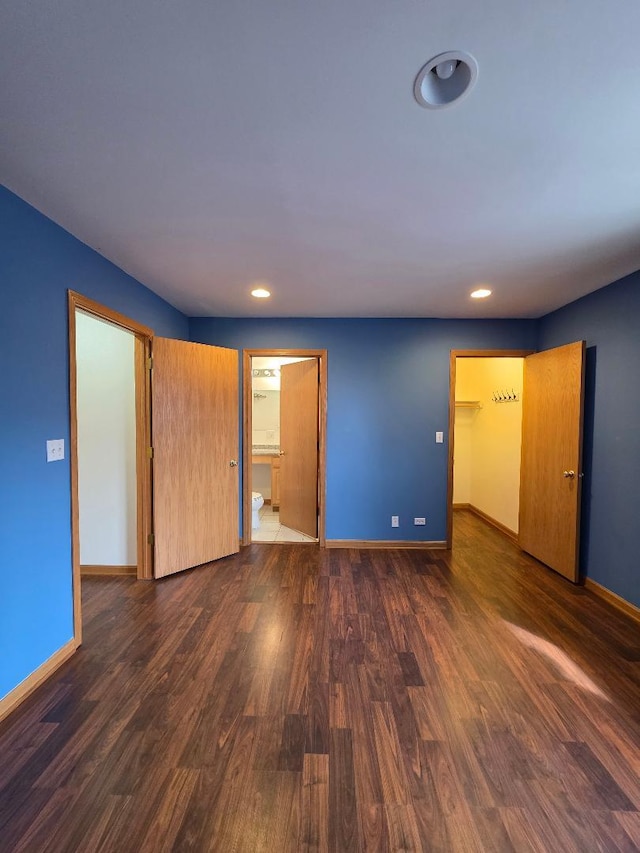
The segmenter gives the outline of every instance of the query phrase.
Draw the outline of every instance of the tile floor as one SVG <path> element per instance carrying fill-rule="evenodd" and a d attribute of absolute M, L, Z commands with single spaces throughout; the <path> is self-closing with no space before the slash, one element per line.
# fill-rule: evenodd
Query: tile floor
<path fill-rule="evenodd" d="M 259 512 L 260 520 L 260 528 L 256 530 L 252 530 L 252 542 L 315 542 L 316 540 L 304 534 L 280 524 L 278 509 L 274 510 L 270 505 L 264 505 Z"/>

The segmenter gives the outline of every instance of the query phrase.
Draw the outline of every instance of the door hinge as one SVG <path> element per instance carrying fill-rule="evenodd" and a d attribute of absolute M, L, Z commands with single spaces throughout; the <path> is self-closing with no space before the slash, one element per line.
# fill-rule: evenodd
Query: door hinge
<path fill-rule="evenodd" d="M 154 457 L 154 451 L 153 447 L 149 446 L 147 449 L 147 455 L 149 459 L 153 459 Z"/>
<path fill-rule="evenodd" d="M 153 359 L 152 357 L 148 357 L 146 361 L 146 366 L 148 370 L 152 370 L 153 366 Z"/>
<path fill-rule="evenodd" d="M 148 544 L 154 546 L 155 544 L 155 534 L 153 533 L 149 533 L 147 539 Z"/>

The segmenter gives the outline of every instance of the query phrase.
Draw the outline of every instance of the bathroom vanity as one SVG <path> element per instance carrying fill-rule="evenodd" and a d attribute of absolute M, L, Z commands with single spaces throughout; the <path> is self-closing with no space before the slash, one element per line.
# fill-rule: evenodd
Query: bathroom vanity
<path fill-rule="evenodd" d="M 253 445 L 251 464 L 269 465 L 271 473 L 271 505 L 276 509 L 279 505 L 279 490 L 280 458 L 279 447 L 274 445 Z"/>

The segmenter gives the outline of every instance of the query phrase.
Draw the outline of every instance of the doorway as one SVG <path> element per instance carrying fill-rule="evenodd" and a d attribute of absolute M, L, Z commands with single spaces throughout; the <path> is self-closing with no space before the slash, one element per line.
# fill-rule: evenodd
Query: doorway
<path fill-rule="evenodd" d="M 579 581 L 579 547 L 583 419 L 584 411 L 585 341 L 576 342 L 535 353 L 517 351 L 451 351 L 450 384 L 447 547 L 451 547 L 452 533 L 457 359 L 465 357 L 523 358 L 521 459 L 519 485 L 518 543 L 522 549 L 575 584 Z M 492 403 L 508 403 L 518 392 L 507 387 L 492 395 Z M 457 399 L 460 404 L 477 405 L 479 401 Z"/>
<path fill-rule="evenodd" d="M 152 330 L 73 291 L 68 292 L 70 408 L 71 440 L 70 446 L 74 638 L 79 646 L 82 630 L 79 504 L 77 319 L 82 314 L 133 335 L 135 414 L 135 435 L 136 575 L 138 579 L 158 578 L 211 562 L 239 550 L 238 383 L 238 351 L 154 336 Z M 150 427 L 153 396 L 153 435 Z"/>
<path fill-rule="evenodd" d="M 453 510 L 469 510 L 516 541 L 518 536 L 522 419 L 522 396 L 524 359 L 517 357 L 459 357 L 456 367 L 454 433 Z"/>
<path fill-rule="evenodd" d="M 80 505 L 80 488 L 90 488 L 90 481 L 80 484 L 79 423 L 79 383 L 90 381 L 90 377 L 83 377 L 78 362 L 78 348 L 82 338 L 99 327 L 81 329 L 83 321 L 105 324 L 111 331 L 134 337 L 124 347 L 130 347 L 133 360 L 131 367 L 133 375 L 133 447 L 127 453 L 126 468 L 134 467 L 135 473 L 131 479 L 131 470 L 126 471 L 126 479 L 131 480 L 127 487 L 135 504 L 134 518 L 129 513 L 127 524 L 136 529 L 132 540 L 125 546 L 131 554 L 135 553 L 135 566 L 121 565 L 119 569 L 132 570 L 138 579 L 152 578 L 152 549 L 150 538 L 152 526 L 151 503 L 151 462 L 147 450 L 150 445 L 150 384 L 148 362 L 152 330 L 76 292 L 68 291 L 70 406 L 71 444 L 70 453 L 72 520 L 72 558 L 74 637 L 79 645 L 82 640 L 81 591 L 81 565 L 84 555 L 81 550 Z M 95 448 L 86 447 L 82 450 L 92 454 L 97 452 Z M 98 509 L 94 506 L 88 509 L 89 516 Z"/>
<path fill-rule="evenodd" d="M 243 543 L 260 542 L 304 542 L 325 544 L 324 502 L 325 482 L 326 390 L 326 350 L 246 350 L 244 354 L 243 489 Z"/>
<path fill-rule="evenodd" d="M 518 498 L 520 478 L 520 452 L 523 360 L 532 351 L 516 350 L 455 350 L 450 354 L 449 456 L 447 512 L 447 547 L 452 548 L 453 514 L 456 509 L 469 509 L 516 541 L 518 536 Z"/>
<path fill-rule="evenodd" d="M 135 373 L 134 334 L 83 311 L 76 310 L 76 358 L 77 376 L 76 387 L 79 523 L 81 575 L 137 574 L 136 458 Z"/>

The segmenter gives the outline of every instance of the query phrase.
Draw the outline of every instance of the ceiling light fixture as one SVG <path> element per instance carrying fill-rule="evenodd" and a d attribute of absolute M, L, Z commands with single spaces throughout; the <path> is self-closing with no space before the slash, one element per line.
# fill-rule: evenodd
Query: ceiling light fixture
<path fill-rule="evenodd" d="M 450 59 L 442 62 L 435 66 L 435 72 L 438 77 L 443 80 L 451 77 L 455 71 L 458 63 L 457 60 Z"/>
<path fill-rule="evenodd" d="M 271 294 L 270 291 L 264 288 L 260 287 L 252 290 L 251 294 L 253 297 L 261 299 L 270 297 Z"/>
<path fill-rule="evenodd" d="M 477 80 L 478 72 L 478 63 L 470 54 L 460 51 L 448 51 L 434 57 L 425 64 L 416 77 L 414 84 L 414 97 L 419 105 L 431 109 L 440 109 L 448 106 L 459 100 L 469 92 Z"/>
<path fill-rule="evenodd" d="M 492 290 L 485 288 L 479 288 L 470 294 L 472 298 L 477 299 L 481 299 L 486 298 L 492 294 Z"/>

